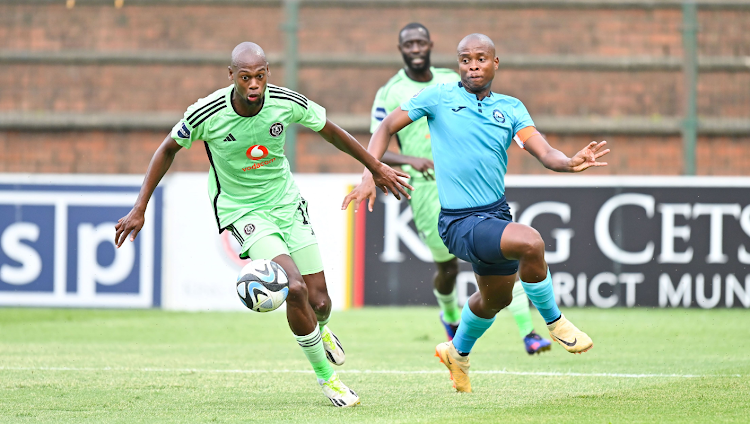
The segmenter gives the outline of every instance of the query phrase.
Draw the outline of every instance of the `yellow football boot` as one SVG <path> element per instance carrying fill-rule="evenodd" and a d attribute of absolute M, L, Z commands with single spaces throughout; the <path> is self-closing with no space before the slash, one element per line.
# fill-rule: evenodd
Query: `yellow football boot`
<path fill-rule="evenodd" d="M 462 357 L 456 350 L 452 342 L 449 341 L 436 345 L 436 355 L 440 360 L 448 369 L 450 373 L 451 380 L 453 380 L 453 387 L 459 392 L 464 392 L 468 393 L 472 392 L 469 374 L 470 365 L 468 356 Z"/>
<path fill-rule="evenodd" d="M 588 351 L 593 345 L 592 339 L 585 333 L 580 330 L 562 315 L 559 320 L 547 326 L 551 337 L 569 352 L 574 353 L 582 353 Z"/>

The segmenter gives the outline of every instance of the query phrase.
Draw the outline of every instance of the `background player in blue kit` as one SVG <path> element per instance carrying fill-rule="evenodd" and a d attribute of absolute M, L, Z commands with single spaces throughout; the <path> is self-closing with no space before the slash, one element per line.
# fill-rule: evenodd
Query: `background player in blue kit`
<path fill-rule="evenodd" d="M 505 197 L 504 177 L 507 170 L 507 151 L 514 139 L 549 169 L 560 172 L 580 172 L 590 167 L 607 165 L 596 160 L 610 151 L 602 149 L 607 142 L 593 142 L 571 157 L 551 147 L 536 129 L 527 109 L 518 99 L 492 92 L 490 87 L 499 63 L 493 42 L 483 34 L 470 34 L 459 43 L 457 51 L 461 82 L 436 85 L 425 89 L 387 116 L 372 136 L 368 150 L 376 157 L 382 157 L 393 134 L 422 117 L 428 118 L 441 211 L 439 222 L 440 235 L 452 254 L 472 263 L 479 287 L 464 306 L 459 327 L 453 340 L 437 345 L 436 354 L 449 370 L 457 391 L 471 392 L 469 376 L 469 354 L 476 341 L 492 324 L 496 314 L 511 302 L 513 285 L 518 271 L 526 293 L 547 323 L 552 338 L 571 353 L 582 353 L 594 346 L 591 338 L 577 328 L 561 314 L 555 302 L 550 273 L 544 258 L 544 242 L 538 232 L 531 227 L 513 222 Z M 369 199 L 368 208 L 372 210 L 376 193 L 372 177 L 366 169 L 362 181 L 344 200 L 344 208 L 353 200 L 356 206 L 364 199 Z"/>

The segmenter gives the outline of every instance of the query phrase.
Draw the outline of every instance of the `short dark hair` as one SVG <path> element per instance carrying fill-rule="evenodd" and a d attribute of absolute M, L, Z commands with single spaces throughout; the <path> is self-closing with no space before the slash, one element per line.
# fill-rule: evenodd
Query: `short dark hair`
<path fill-rule="evenodd" d="M 399 32 L 399 42 L 400 44 L 402 40 L 401 35 L 404 31 L 414 29 L 423 29 L 426 34 L 428 39 L 430 39 L 430 35 L 429 31 L 423 24 L 415 22 L 413 22 L 404 26 Z"/>

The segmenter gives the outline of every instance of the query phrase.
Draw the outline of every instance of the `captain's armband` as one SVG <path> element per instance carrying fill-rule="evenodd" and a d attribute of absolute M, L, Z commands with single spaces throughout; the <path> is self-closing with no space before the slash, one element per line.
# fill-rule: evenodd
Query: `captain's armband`
<path fill-rule="evenodd" d="M 520 147 L 525 150 L 525 142 L 530 138 L 535 135 L 541 135 L 534 126 L 528 126 L 518 131 L 514 137 L 514 139 L 519 146 Z"/>

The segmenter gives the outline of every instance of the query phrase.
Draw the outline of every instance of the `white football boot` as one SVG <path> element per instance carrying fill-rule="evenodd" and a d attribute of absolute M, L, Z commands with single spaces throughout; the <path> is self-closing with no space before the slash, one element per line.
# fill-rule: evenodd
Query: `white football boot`
<path fill-rule="evenodd" d="M 332 403 L 336 407 L 350 407 L 360 404 L 360 399 L 358 395 L 344 384 L 341 381 L 336 373 L 334 373 L 327 382 L 318 378 L 318 382 L 322 388 L 324 394 Z"/>
<path fill-rule="evenodd" d="M 344 364 L 345 360 L 345 353 L 339 340 L 333 332 L 325 325 L 321 330 L 321 337 L 328 361 L 333 365 L 340 366 Z"/>

